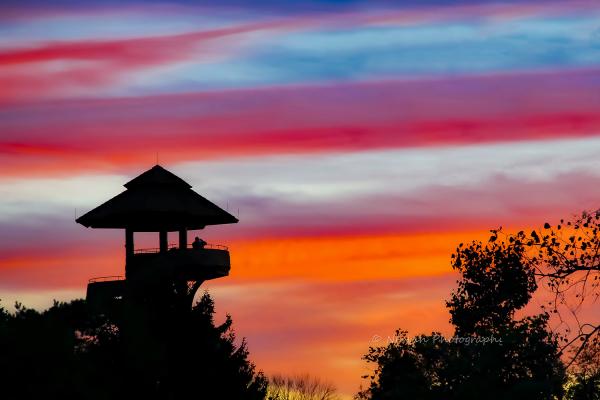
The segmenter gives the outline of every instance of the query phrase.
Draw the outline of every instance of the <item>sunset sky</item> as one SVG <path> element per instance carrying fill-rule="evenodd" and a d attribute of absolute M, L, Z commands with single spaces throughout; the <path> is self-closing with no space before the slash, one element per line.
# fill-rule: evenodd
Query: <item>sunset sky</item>
<path fill-rule="evenodd" d="M 240 224 L 208 228 L 198 234 L 209 242 L 230 246 L 233 267 L 229 277 L 208 283 L 220 316 L 231 313 L 238 336 L 247 338 L 252 360 L 267 373 L 310 373 L 335 383 L 343 394 L 355 394 L 368 367 L 361 359 L 375 335 L 385 338 L 401 327 L 414 334 L 434 330 L 451 333 L 444 302 L 457 280 L 450 267 L 450 255 L 459 242 L 486 238 L 491 228 L 523 229 L 600 207 L 600 3 L 593 1 L 356 1 L 250 2 L 229 0 L 212 2 L 65 1 L 6 1 L 0 3 L 0 298 L 6 307 L 18 300 L 31 307 L 46 307 L 53 301 L 83 297 L 89 277 L 123 274 L 124 269 L 124 232 L 117 230 L 92 230 L 76 224 L 73 220 L 121 191 L 124 183 L 158 162 L 193 185 L 194 190 L 238 216 Z M 140 235 L 139 246 L 156 247 L 159 235 Z"/>

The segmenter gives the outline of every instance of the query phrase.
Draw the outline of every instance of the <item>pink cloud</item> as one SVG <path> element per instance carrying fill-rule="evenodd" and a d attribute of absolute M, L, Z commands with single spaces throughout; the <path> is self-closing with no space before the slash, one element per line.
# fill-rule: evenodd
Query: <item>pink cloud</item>
<path fill-rule="evenodd" d="M 220 28 L 170 35 L 115 39 L 95 39 L 52 42 L 33 44 L 25 48 L 6 49 L 0 52 L 0 84 L 4 89 L 0 95 L 0 104 L 8 104 L 28 100 L 45 99 L 54 97 L 75 96 L 113 87 L 121 83 L 125 77 L 161 66 L 169 65 L 196 58 L 209 59 L 220 58 L 227 54 L 226 40 L 236 35 L 268 29 L 284 28 L 286 24 L 280 21 L 243 24 Z M 209 44 L 221 39 L 219 50 Z"/>
<path fill-rule="evenodd" d="M 412 7 L 400 9 L 387 9 L 363 10 L 343 9 L 334 13 L 326 13 L 292 15 L 273 13 L 267 18 L 254 16 L 255 21 L 236 22 L 232 25 L 218 28 L 157 36 L 153 35 L 114 39 L 93 39 L 53 41 L 35 40 L 23 47 L 3 49 L 0 53 L 0 84 L 4 89 L 0 94 L 0 104 L 56 98 L 70 98 L 85 95 L 98 96 L 146 72 L 162 66 L 173 66 L 185 61 L 203 61 L 235 56 L 239 48 L 240 39 L 251 40 L 250 34 L 265 30 L 271 35 L 301 30 L 326 28 L 331 29 L 389 25 L 397 26 L 444 22 L 465 19 L 508 19 L 539 15 L 558 15 L 591 12 L 599 8 L 591 1 L 571 2 L 567 6 L 556 3 L 542 5 L 534 3 L 448 6 L 440 7 Z M 116 9 L 101 7 L 66 9 L 41 7 L 34 10 L 23 10 L 16 7 L 0 7 L 2 17 L 12 21 L 33 21 L 58 18 L 62 16 L 99 17 L 100 21 L 110 18 L 121 18 L 125 15 L 142 13 L 148 18 L 164 18 L 165 13 L 176 20 L 179 15 L 198 14 L 203 15 L 220 9 L 208 7 L 168 6 L 163 5 L 144 9 L 134 6 Z"/>
<path fill-rule="evenodd" d="M 316 86 L 274 87 L 265 89 L 241 90 L 133 98 L 66 101 L 5 107 L 0 113 L 3 123 L 3 136 L 0 142 L 0 156 L 4 164 L 3 175 L 19 175 L 113 168 L 132 168 L 147 165 L 150 155 L 159 152 L 165 162 L 290 153 L 304 153 L 450 145 L 526 140 L 594 136 L 600 131 L 600 97 L 596 83 L 600 77 L 600 70 L 577 70 L 573 71 L 453 78 L 425 81 L 372 82 Z"/>

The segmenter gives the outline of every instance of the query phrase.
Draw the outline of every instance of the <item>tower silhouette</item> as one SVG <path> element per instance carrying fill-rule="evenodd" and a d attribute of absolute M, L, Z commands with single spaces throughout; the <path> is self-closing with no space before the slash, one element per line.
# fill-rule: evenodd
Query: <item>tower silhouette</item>
<path fill-rule="evenodd" d="M 202 229 L 209 225 L 237 223 L 238 219 L 192 190 L 192 186 L 158 164 L 124 185 L 126 190 L 94 209 L 76 219 L 77 223 L 89 228 L 125 229 L 125 277 L 103 277 L 90 279 L 87 288 L 87 301 L 92 307 L 101 308 L 117 304 L 127 299 L 137 302 L 158 302 L 166 292 L 172 294 L 186 305 L 191 305 L 195 293 L 204 281 L 228 276 L 230 268 L 229 250 L 225 246 L 211 245 L 201 242 L 192 247 L 188 245 L 187 231 Z M 155 249 L 134 249 L 134 232 L 157 232 L 159 236 L 159 247 Z M 168 245 L 168 232 L 178 232 L 178 245 Z"/>

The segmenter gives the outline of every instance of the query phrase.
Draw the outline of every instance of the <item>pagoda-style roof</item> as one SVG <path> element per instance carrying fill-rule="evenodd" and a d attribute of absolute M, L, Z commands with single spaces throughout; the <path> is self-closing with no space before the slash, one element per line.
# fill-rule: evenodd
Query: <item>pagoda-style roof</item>
<path fill-rule="evenodd" d="M 208 225 L 213 225 L 237 223 L 238 219 L 192 190 L 192 186 L 172 173 L 157 165 L 123 185 L 128 189 L 75 220 L 79 223 L 90 228 L 117 228 L 145 232 L 188 230 L 201 229 Z"/>

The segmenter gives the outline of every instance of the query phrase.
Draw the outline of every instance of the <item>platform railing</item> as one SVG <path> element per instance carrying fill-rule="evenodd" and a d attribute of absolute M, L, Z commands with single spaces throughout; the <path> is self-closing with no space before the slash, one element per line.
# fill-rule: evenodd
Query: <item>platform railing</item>
<path fill-rule="evenodd" d="M 160 248 L 143 248 L 134 250 L 134 254 L 153 254 L 160 253 Z M 223 250 L 227 251 L 228 247 L 223 245 L 215 244 L 208 244 L 208 243 L 199 249 L 208 249 Z M 172 243 L 167 246 L 168 251 L 175 250 L 179 249 L 179 244 Z M 193 243 L 188 243 L 186 249 L 194 249 Z"/>
<path fill-rule="evenodd" d="M 104 276 L 100 277 L 96 277 L 89 279 L 88 283 L 96 283 L 101 282 L 116 281 L 125 280 L 125 277 L 123 276 Z"/>
<path fill-rule="evenodd" d="M 214 244 L 210 244 L 208 243 L 202 248 L 206 249 L 210 249 L 223 250 L 228 251 L 228 247 L 224 245 Z M 192 244 L 190 244 L 189 243 L 188 248 L 193 248 Z"/>

